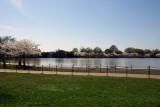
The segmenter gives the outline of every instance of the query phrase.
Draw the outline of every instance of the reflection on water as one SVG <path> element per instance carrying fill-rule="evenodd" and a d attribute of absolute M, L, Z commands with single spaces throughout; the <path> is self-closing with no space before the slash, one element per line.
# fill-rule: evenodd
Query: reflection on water
<path fill-rule="evenodd" d="M 26 58 L 26 64 L 39 65 L 41 64 L 41 59 L 39 58 Z M 14 63 L 18 63 L 18 58 L 11 58 L 13 59 L 8 59 L 7 58 L 6 63 L 12 63 L 10 64 Z M 48 61 L 47 59 L 46 61 Z"/>
<path fill-rule="evenodd" d="M 48 66 L 49 64 L 52 65 L 60 65 L 62 64 L 66 66 L 70 66 L 74 64 L 76 66 L 86 66 L 86 64 L 90 66 L 95 66 L 99 65 L 106 66 L 116 66 L 114 65 L 121 66 L 128 66 L 132 65 L 136 67 L 145 67 L 149 65 L 153 66 L 154 67 L 160 67 L 160 58 L 26 58 L 26 64 L 29 64 L 27 63 L 34 65 L 41 65 Z M 15 59 L 9 59 L 5 62 L 10 63 L 18 63 L 18 59 L 14 58 Z"/>

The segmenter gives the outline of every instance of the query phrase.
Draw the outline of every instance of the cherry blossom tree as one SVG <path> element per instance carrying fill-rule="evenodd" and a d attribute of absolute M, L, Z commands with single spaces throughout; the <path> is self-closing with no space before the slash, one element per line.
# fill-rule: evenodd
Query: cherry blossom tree
<path fill-rule="evenodd" d="M 25 39 L 23 40 L 22 40 L 15 42 L 13 46 L 13 50 L 15 50 L 16 57 L 17 56 L 19 56 L 19 64 L 21 67 L 21 61 L 23 58 L 23 65 L 25 68 L 25 59 L 27 56 L 34 55 L 41 55 L 41 50 L 38 48 L 39 44 L 37 44 L 30 40 Z"/>
<path fill-rule="evenodd" d="M 12 56 L 14 54 L 12 49 L 12 45 L 15 41 L 15 38 L 13 38 L 10 36 L 3 36 L 5 37 L 0 37 L 0 55 L 3 63 L 3 67 L 6 67 L 5 57 L 8 56 Z"/>

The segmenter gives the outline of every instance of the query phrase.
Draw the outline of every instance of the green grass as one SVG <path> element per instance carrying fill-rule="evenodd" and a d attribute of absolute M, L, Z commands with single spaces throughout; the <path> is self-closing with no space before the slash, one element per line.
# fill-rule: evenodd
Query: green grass
<path fill-rule="evenodd" d="M 69 106 L 79 106 L 83 107 L 94 106 L 119 106 L 124 107 L 124 106 L 128 107 L 129 106 L 134 107 L 138 106 L 140 107 L 145 106 L 152 107 L 150 106 L 156 107 L 160 106 L 160 80 L 154 79 L 141 79 L 133 78 L 103 77 L 81 76 L 74 76 L 54 75 L 32 74 L 26 74 L 6 73 L 0 73 L 0 106 L 4 107 L 4 106 L 8 107 L 13 106 L 24 106 L 22 107 L 29 106 L 62 106 L 60 107 Z"/>

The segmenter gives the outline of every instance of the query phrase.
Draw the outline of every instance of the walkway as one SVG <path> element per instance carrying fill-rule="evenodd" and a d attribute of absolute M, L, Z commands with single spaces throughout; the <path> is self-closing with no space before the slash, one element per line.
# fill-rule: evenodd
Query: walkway
<path fill-rule="evenodd" d="M 82 72 L 63 72 L 49 71 L 42 71 L 44 72 L 40 71 L 35 71 L 31 70 L 33 71 L 23 70 L 19 70 L 15 71 L 17 70 L 5 69 L 0 69 L 0 72 L 4 72 L 15 73 L 15 72 L 20 73 L 26 73 L 39 74 L 43 74 L 41 73 L 46 74 L 52 74 L 67 75 L 77 75 L 88 76 L 86 75 L 93 76 L 105 76 L 120 77 L 128 77 L 143 78 L 149 78 L 160 79 L 160 75 L 151 75 L 149 76 L 145 74 L 132 74 L 118 73 L 107 73 L 109 74 L 105 73 L 90 73 L 84 72 L 86 73 Z"/>

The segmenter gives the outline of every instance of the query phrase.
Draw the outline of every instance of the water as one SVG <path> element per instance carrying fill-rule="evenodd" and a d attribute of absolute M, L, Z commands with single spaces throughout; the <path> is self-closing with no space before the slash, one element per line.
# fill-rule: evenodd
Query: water
<path fill-rule="evenodd" d="M 49 64 L 52 66 L 57 65 L 61 65 L 71 67 L 74 63 L 74 66 L 84 66 L 85 68 L 86 64 L 90 66 L 97 66 L 101 65 L 102 67 L 105 66 L 114 66 L 116 65 L 120 67 L 122 66 L 122 67 L 134 65 L 132 66 L 135 67 L 145 68 L 149 65 L 153 66 L 151 67 L 156 67 L 160 68 L 160 58 L 26 58 L 26 64 L 38 65 L 49 66 Z M 19 61 L 16 59 L 11 59 L 7 60 L 7 63 L 16 63 Z"/>

